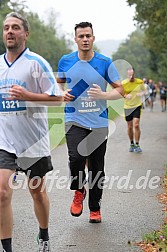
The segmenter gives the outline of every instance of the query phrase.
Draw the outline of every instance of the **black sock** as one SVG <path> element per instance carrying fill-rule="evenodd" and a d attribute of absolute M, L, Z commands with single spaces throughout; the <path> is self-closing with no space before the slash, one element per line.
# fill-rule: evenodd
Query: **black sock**
<path fill-rule="evenodd" d="M 45 229 L 39 228 L 39 239 L 42 239 L 44 241 L 48 241 L 49 240 L 48 229 L 48 228 Z"/>
<path fill-rule="evenodd" d="M 136 145 L 139 145 L 139 142 L 136 142 Z"/>
<path fill-rule="evenodd" d="M 131 144 L 132 145 L 134 145 L 134 141 L 132 139 Z"/>
<path fill-rule="evenodd" d="M 12 252 L 12 238 L 8 238 L 6 239 L 2 239 L 1 241 L 3 249 L 7 252 Z"/>

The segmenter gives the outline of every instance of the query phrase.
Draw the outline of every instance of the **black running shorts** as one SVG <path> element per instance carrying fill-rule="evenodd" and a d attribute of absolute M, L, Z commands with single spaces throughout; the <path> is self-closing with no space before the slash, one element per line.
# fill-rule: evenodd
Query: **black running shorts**
<path fill-rule="evenodd" d="M 34 158 L 23 157 L 19 158 L 14 154 L 12 153 L 10 153 L 4 150 L 0 150 L 0 169 L 7 169 L 14 170 L 18 171 L 23 172 L 30 178 L 36 177 L 37 176 L 41 178 L 48 172 L 53 170 L 53 168 L 51 160 L 51 156 Z"/>
<path fill-rule="evenodd" d="M 134 119 L 132 118 L 140 118 L 141 114 L 141 111 L 142 107 L 141 106 L 137 106 L 139 107 L 128 109 L 123 110 L 125 111 L 125 119 L 126 121 L 130 121 Z"/>

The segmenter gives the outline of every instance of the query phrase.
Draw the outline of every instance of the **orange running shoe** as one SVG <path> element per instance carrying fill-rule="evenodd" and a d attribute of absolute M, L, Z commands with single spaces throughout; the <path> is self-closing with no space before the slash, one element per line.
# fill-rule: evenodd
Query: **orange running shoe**
<path fill-rule="evenodd" d="M 101 221 L 101 215 L 100 210 L 96 211 L 91 211 L 90 213 L 90 217 L 89 222 L 92 223 L 100 223 Z"/>
<path fill-rule="evenodd" d="M 82 214 L 83 206 L 83 200 L 85 199 L 86 195 L 86 190 L 84 187 L 84 191 L 82 194 L 81 192 L 76 190 L 74 196 L 73 202 L 72 202 L 70 211 L 72 216 L 78 217 Z"/>

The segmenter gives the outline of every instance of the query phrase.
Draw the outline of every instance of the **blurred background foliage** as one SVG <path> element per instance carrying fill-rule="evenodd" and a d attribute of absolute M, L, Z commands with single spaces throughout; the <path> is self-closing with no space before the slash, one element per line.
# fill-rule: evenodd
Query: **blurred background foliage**
<path fill-rule="evenodd" d="M 127 4 L 130 6 L 134 5 L 136 10 L 134 18 L 134 22 L 136 26 L 136 30 L 128 36 L 125 41 L 121 43 L 117 51 L 111 55 L 112 60 L 123 59 L 129 62 L 136 69 L 136 75 L 141 78 L 144 77 L 153 79 L 157 81 L 162 81 L 167 82 L 167 38 L 167 0 L 143 0 L 145 1 L 137 0 L 126 0 Z M 2 38 L 2 30 L 3 20 L 6 14 L 11 11 L 16 11 L 24 15 L 28 18 L 30 25 L 30 34 L 27 45 L 31 50 L 41 55 L 49 61 L 54 71 L 57 71 L 57 67 L 58 61 L 63 54 L 70 53 L 74 48 L 72 36 L 65 36 L 68 34 L 62 34 L 57 26 L 58 13 L 53 9 L 46 13 L 47 22 L 40 19 L 37 13 L 31 12 L 26 5 L 26 0 L 0 0 L 0 34 Z M 0 40 L 0 54 L 4 53 L 5 49 L 2 40 Z M 94 49 L 100 51 L 95 45 Z M 122 21 L 123 23 L 123 16 Z"/>
<path fill-rule="evenodd" d="M 121 44 L 117 52 L 113 54 L 113 59 L 121 58 L 125 59 L 133 65 L 139 77 L 145 77 L 153 79 L 157 81 L 161 80 L 167 83 L 167 34 L 167 0 L 160 0 L 127 0 L 128 5 L 130 6 L 134 5 L 136 10 L 134 18 L 134 21 L 136 25 L 136 31 L 131 34 L 126 40 L 125 42 Z"/>

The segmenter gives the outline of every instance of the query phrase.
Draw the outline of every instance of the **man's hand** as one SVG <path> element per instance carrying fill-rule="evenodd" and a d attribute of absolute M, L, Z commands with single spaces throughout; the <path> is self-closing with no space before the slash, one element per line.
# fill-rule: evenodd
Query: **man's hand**
<path fill-rule="evenodd" d="M 62 91 L 63 92 L 64 102 L 69 102 L 71 101 L 76 97 L 72 95 L 69 93 L 73 90 L 70 89 L 66 89 L 68 90 Z"/>
<path fill-rule="evenodd" d="M 9 90 L 10 95 L 11 97 L 7 99 L 12 100 L 28 100 L 29 98 L 30 92 L 25 89 L 24 87 L 17 85 L 13 85 Z"/>
<path fill-rule="evenodd" d="M 88 97 L 92 100 L 97 100 L 104 99 L 104 93 L 101 89 L 99 85 L 95 84 L 93 84 L 93 88 L 91 88 L 87 91 L 88 95 Z"/>
<path fill-rule="evenodd" d="M 132 94 L 130 93 L 128 94 L 127 94 L 123 97 L 126 99 L 130 100 L 132 98 Z"/>

